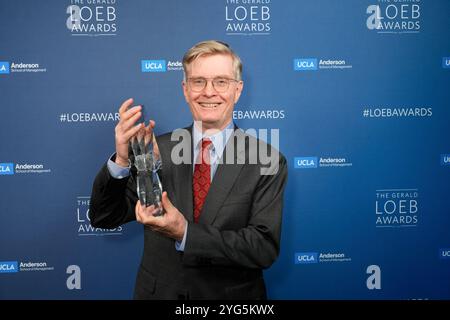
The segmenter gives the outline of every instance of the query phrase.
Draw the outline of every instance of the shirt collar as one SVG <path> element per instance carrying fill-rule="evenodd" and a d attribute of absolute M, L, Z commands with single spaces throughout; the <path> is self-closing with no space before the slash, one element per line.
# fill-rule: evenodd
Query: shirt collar
<path fill-rule="evenodd" d="M 204 138 L 209 138 L 212 142 L 213 147 L 218 157 L 221 157 L 224 149 L 227 142 L 234 130 L 234 125 L 231 120 L 226 127 L 222 130 L 218 132 L 213 135 L 209 136 L 204 135 L 200 130 L 194 123 L 193 128 L 193 138 L 194 148 L 196 151 L 200 149 L 201 146 L 200 141 Z"/>

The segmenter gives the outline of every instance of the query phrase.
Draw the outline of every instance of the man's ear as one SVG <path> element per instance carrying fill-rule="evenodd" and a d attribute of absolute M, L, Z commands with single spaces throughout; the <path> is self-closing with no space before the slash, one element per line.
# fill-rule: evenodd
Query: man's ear
<path fill-rule="evenodd" d="M 237 103 L 239 99 L 243 89 L 244 84 L 242 80 L 241 81 L 240 80 L 236 86 L 235 96 L 234 103 Z"/>
<path fill-rule="evenodd" d="M 188 98 L 187 85 L 185 81 L 183 79 L 182 84 L 183 92 L 186 102 L 189 103 Z"/>

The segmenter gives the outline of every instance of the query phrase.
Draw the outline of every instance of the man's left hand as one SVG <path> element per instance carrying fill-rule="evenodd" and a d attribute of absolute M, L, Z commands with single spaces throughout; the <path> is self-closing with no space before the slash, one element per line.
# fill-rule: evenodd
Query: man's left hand
<path fill-rule="evenodd" d="M 183 239 L 187 221 L 177 208 L 173 206 L 168 197 L 167 192 L 163 192 L 162 197 L 162 206 L 165 212 L 163 216 L 153 216 L 153 213 L 156 213 L 157 209 L 153 205 L 148 207 L 143 207 L 138 200 L 135 208 L 136 220 L 141 223 L 148 226 L 153 230 L 163 234 L 178 241 Z"/>

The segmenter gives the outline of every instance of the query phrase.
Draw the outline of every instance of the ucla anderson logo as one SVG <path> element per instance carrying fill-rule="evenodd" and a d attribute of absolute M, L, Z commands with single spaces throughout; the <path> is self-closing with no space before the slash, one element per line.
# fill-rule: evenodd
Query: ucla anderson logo
<path fill-rule="evenodd" d="M 317 168 L 318 166 L 318 158 L 316 157 L 295 157 L 294 160 L 294 168 L 299 169 L 306 169 Z"/>
<path fill-rule="evenodd" d="M 443 57 L 442 63 L 442 67 L 445 68 L 450 68 L 450 57 Z"/>
<path fill-rule="evenodd" d="M 301 58 L 299 59 L 294 59 L 294 71 L 314 71 L 326 69 L 331 70 L 337 70 L 350 69 L 353 67 L 346 59 L 338 58 L 309 58 L 305 59 Z"/>
<path fill-rule="evenodd" d="M 10 67 L 9 62 L 4 61 L 0 61 L 0 74 L 9 74 L 10 72 Z"/>
<path fill-rule="evenodd" d="M 45 167 L 44 168 L 44 164 L 40 163 L 35 163 L 31 164 L 27 163 L 0 163 L 0 175 L 26 174 L 35 174 L 50 173 L 52 170 Z"/>
<path fill-rule="evenodd" d="M 21 73 L 30 73 L 45 72 L 48 70 L 40 64 L 33 61 L 33 63 L 25 63 L 21 61 L 17 62 L 13 61 L 11 63 L 6 61 L 0 61 L 0 74 L 7 74 L 20 72 Z"/>
<path fill-rule="evenodd" d="M 439 257 L 442 259 L 450 259 L 450 248 L 443 248 L 445 249 L 440 249 L 439 252 Z"/>
<path fill-rule="evenodd" d="M 443 165 L 450 166 L 450 154 L 441 154 L 441 165 Z"/>
<path fill-rule="evenodd" d="M 295 253 L 295 264 L 309 264 L 318 263 L 318 253 L 316 252 L 297 252 L 299 253 Z"/>
<path fill-rule="evenodd" d="M 166 72 L 166 61 L 164 60 L 142 60 L 141 63 L 141 71 L 144 72 Z"/>
<path fill-rule="evenodd" d="M 317 59 L 315 58 L 309 58 L 305 59 L 294 59 L 294 70 L 297 71 L 314 71 L 318 69 Z"/>
<path fill-rule="evenodd" d="M 0 175 L 10 175 L 14 174 L 14 164 L 12 163 L 0 163 Z"/>
<path fill-rule="evenodd" d="M 0 261 L 0 273 L 13 273 L 18 272 L 18 265 L 17 261 Z"/>

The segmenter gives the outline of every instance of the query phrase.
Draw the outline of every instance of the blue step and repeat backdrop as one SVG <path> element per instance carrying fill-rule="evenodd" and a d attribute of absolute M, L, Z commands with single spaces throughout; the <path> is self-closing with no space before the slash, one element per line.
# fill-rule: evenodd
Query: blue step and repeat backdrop
<path fill-rule="evenodd" d="M 0 8 L 0 299 L 130 299 L 143 245 L 143 229 L 135 222 L 110 231 L 91 227 L 88 216 L 91 186 L 98 170 L 114 150 L 114 130 L 121 102 L 129 97 L 146 106 L 146 117 L 156 119 L 158 134 L 188 125 L 192 119 L 181 90 L 182 73 L 181 60 L 184 52 L 199 40 L 218 39 L 227 42 L 241 55 L 244 65 L 244 92 L 232 116 L 242 129 L 279 129 L 279 146 L 289 163 L 280 257 L 265 273 L 270 299 L 450 299 L 450 103 L 450 1 L 446 0 L 215 0 L 157 0 L 102 0 L 1 1 Z"/>

